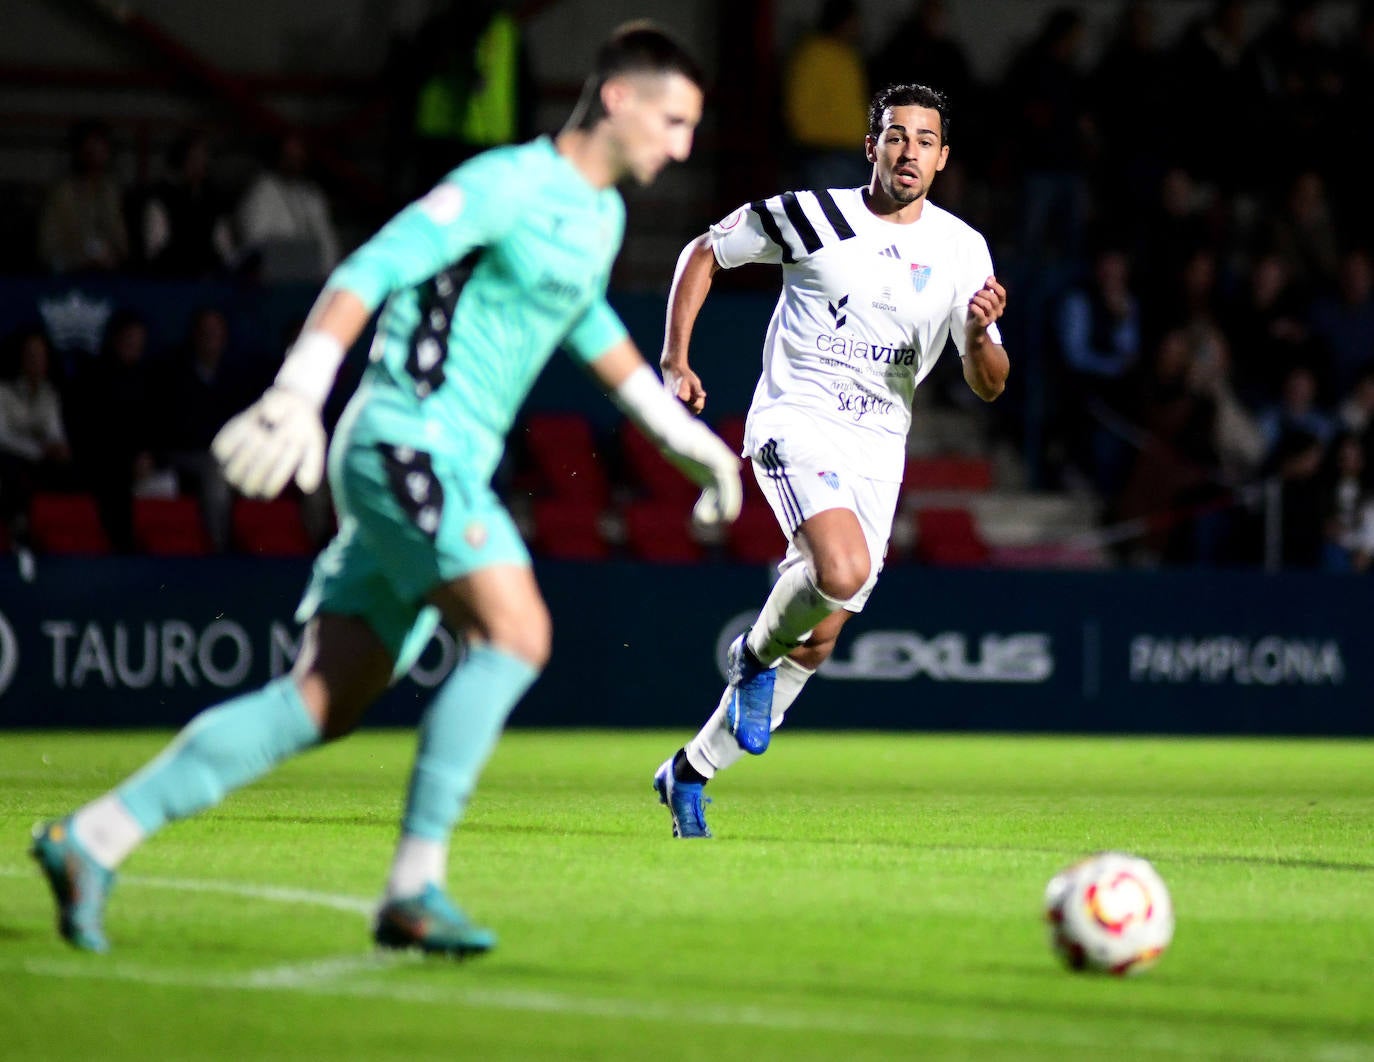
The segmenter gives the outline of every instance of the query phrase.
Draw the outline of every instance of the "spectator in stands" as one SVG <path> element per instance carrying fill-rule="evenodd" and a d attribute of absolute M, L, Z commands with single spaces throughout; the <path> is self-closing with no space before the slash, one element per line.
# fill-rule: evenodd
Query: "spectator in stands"
<path fill-rule="evenodd" d="M 27 515 L 31 496 L 39 490 L 70 489 L 76 485 L 61 395 L 50 377 L 51 358 L 48 337 L 37 327 L 22 329 L 7 345 L 4 376 L 0 380 L 0 512 L 17 547 L 28 549 Z"/>
<path fill-rule="evenodd" d="M 140 231 L 145 264 L 154 274 L 185 278 L 202 278 L 225 273 L 234 255 L 229 205 L 212 177 L 210 136 L 200 129 L 189 129 L 176 136 L 166 155 L 167 174 L 148 191 L 141 208 Z"/>
<path fill-rule="evenodd" d="M 1298 364 L 1290 369 L 1284 381 L 1279 399 L 1261 410 L 1258 418 L 1265 445 L 1266 461 L 1271 467 L 1307 453 L 1306 446 L 1293 440 L 1312 440 L 1318 451 L 1318 459 L 1336 433 L 1336 420 L 1318 403 L 1318 378 L 1310 367 Z"/>
<path fill-rule="evenodd" d="M 1312 168 L 1304 168 L 1292 176 L 1282 193 L 1282 198 L 1270 207 L 1261 235 L 1264 247 L 1279 251 L 1290 263 L 1293 280 L 1309 300 L 1321 289 L 1336 286 L 1339 270 L 1341 239 L 1339 221 L 1334 214 L 1327 192 L 1327 181 L 1324 173 Z"/>
<path fill-rule="evenodd" d="M 1320 371 L 1320 358 L 1311 338 L 1308 303 L 1292 280 L 1288 261 L 1280 252 L 1271 250 L 1260 254 L 1252 260 L 1236 291 L 1226 299 L 1222 311 L 1223 327 L 1236 354 L 1235 373 L 1237 392 L 1243 401 L 1255 408 L 1270 404 L 1279 397 L 1283 381 L 1294 366 L 1305 365 Z"/>
<path fill-rule="evenodd" d="M 941 90 L 949 99 L 959 101 L 958 122 L 961 128 L 980 129 L 984 88 L 975 76 L 965 46 L 950 32 L 948 0 L 910 0 L 906 13 L 894 27 L 883 34 L 883 42 L 869 62 L 869 78 L 874 88 L 917 80 Z M 981 170 L 983 146 L 976 142 L 968 145 L 969 156 L 964 159 L 965 166 Z M 948 166 L 941 182 L 943 194 L 949 196 Z"/>
<path fill-rule="evenodd" d="M 171 358 L 159 388 L 160 459 L 177 474 L 181 492 L 198 496 L 212 545 L 222 552 L 229 543 L 232 492 L 220 467 L 210 454 L 210 444 L 217 430 L 248 402 L 256 387 L 226 358 L 229 342 L 228 322 L 222 310 L 204 306 L 193 313 L 185 343 Z"/>
<path fill-rule="evenodd" d="M 1186 327 L 1176 326 L 1165 329 L 1152 348 L 1152 355 L 1137 382 L 1134 419 L 1138 427 L 1139 448 L 1117 502 L 1117 516 L 1123 519 L 1146 519 L 1150 526 L 1133 556 L 1136 561 L 1177 564 L 1214 563 L 1222 558 L 1223 535 L 1217 522 L 1203 519 L 1222 493 L 1216 447 L 1215 407 L 1210 396 L 1195 385 L 1194 351 Z"/>
<path fill-rule="evenodd" d="M 1325 538 L 1321 566 L 1329 571 L 1365 573 L 1369 571 L 1374 557 L 1374 494 L 1367 471 L 1368 456 L 1358 435 L 1344 431 L 1334 439 L 1329 452 L 1329 482 L 1327 488 Z"/>
<path fill-rule="evenodd" d="M 1334 395 L 1343 395 L 1353 388 L 1362 371 L 1374 361 L 1374 262 L 1367 246 L 1354 246 L 1345 250 L 1340 257 L 1337 283 L 1334 289 L 1322 288 L 1314 295 L 1310 308 L 1311 331 L 1316 342 L 1322 345 L 1328 355 L 1323 360 L 1330 368 Z"/>
<path fill-rule="evenodd" d="M 1172 161 L 1157 139 L 1141 133 L 1157 123 L 1161 99 L 1156 91 L 1142 91 L 1142 86 L 1165 86 L 1170 81 L 1169 56 L 1158 40 L 1156 12 L 1152 0 L 1127 0 L 1120 12 L 1115 32 L 1089 74 L 1090 98 L 1100 150 L 1094 177 L 1101 209 L 1112 224 L 1119 224 L 1148 212 L 1165 169 Z"/>
<path fill-rule="evenodd" d="M 1316 568 L 1322 561 L 1327 531 L 1329 489 L 1324 471 L 1328 446 L 1334 435 L 1334 424 L 1315 404 L 1316 380 L 1310 370 L 1300 367 L 1292 370 L 1286 383 L 1282 403 L 1261 413 L 1261 425 L 1269 449 L 1261 473 L 1277 481 L 1281 488 L 1280 522 L 1281 538 L 1280 562 L 1284 568 Z"/>
<path fill-rule="evenodd" d="M 1171 162 L 1186 160 L 1198 177 L 1225 196 L 1232 196 L 1253 181 L 1249 152 L 1259 87 L 1249 57 L 1248 0 L 1214 0 L 1209 9 L 1186 25 L 1170 51 L 1168 81 L 1163 84 L 1164 94 L 1158 101 L 1166 110 L 1190 116 L 1173 130 L 1177 137 Z"/>
<path fill-rule="evenodd" d="M 164 414 L 156 393 L 154 372 L 148 352 L 148 326 L 142 317 L 128 310 L 115 311 L 107 325 L 99 356 L 84 366 L 73 385 L 71 406 L 74 450 L 79 467 L 96 496 L 105 530 L 117 552 L 133 551 L 132 498 L 136 493 L 167 493 L 175 485 L 168 471 L 160 466 L 155 456 L 159 420 Z"/>
<path fill-rule="evenodd" d="M 1152 205 L 1136 217 L 1131 232 L 1132 257 L 1139 290 L 1149 316 L 1156 320 L 1168 320 L 1168 315 L 1164 308 L 1175 294 L 1177 282 L 1187 260 L 1200 248 L 1215 246 L 1215 236 L 1208 210 L 1209 193 L 1200 186 L 1190 170 L 1179 164 L 1167 168 L 1154 190 Z"/>
<path fill-rule="evenodd" d="M 1272 18 L 1262 29 L 1251 46 L 1251 59 L 1262 95 L 1257 100 L 1268 128 L 1280 128 L 1303 144 L 1311 165 L 1324 171 L 1346 153 L 1340 126 L 1344 71 L 1337 50 L 1323 38 L 1318 20 L 1320 0 L 1280 0 Z"/>
<path fill-rule="evenodd" d="M 123 207 L 122 188 L 111 170 L 112 140 L 108 126 L 96 121 L 81 121 L 72 127 L 69 137 L 71 172 L 50 187 L 41 209 L 38 227 L 38 256 L 43 265 L 56 273 L 117 269 L 129 259 L 129 240 Z"/>
<path fill-rule="evenodd" d="M 274 165 L 264 168 L 246 190 L 236 209 L 236 222 L 240 259 L 247 271 L 265 280 L 321 281 L 340 260 L 340 242 L 333 223 L 329 201 L 321 185 L 308 174 L 308 148 L 302 135 L 293 132 L 280 139 Z"/>
<path fill-rule="evenodd" d="M 535 133 L 536 83 L 523 33 L 513 12 L 500 0 L 440 0 L 412 37 L 392 48 L 387 75 L 396 112 L 391 122 L 393 135 L 405 142 L 397 144 L 394 153 L 404 175 L 401 192 L 406 199 L 422 193 L 457 165 L 484 149 L 525 140 Z"/>
<path fill-rule="evenodd" d="M 869 77 L 861 46 L 862 26 L 860 8 L 855 0 L 824 0 L 817 22 L 792 49 L 784 64 L 782 91 L 783 117 L 789 140 L 794 175 L 790 186 L 796 189 L 820 189 L 866 185 L 871 173 L 861 149 L 868 127 Z"/>
<path fill-rule="evenodd" d="M 1062 451 L 1050 463 L 1106 498 L 1121 490 L 1129 456 L 1128 444 L 1109 421 L 1121 418 L 1142 352 L 1143 332 L 1142 307 L 1133 284 L 1130 257 L 1119 243 L 1107 239 L 1094 250 L 1090 275 L 1063 294 L 1052 320 L 1054 347 L 1058 355 L 1051 381 L 1054 401 L 1052 444 Z"/>
<path fill-rule="evenodd" d="M 1353 433 L 1368 441 L 1369 445 L 1374 446 L 1374 405 L 1374 362 L 1369 362 L 1360 372 L 1348 392 L 1341 398 L 1338 409 L 1339 430 Z"/>
<path fill-rule="evenodd" d="M 1071 264 L 1080 263 L 1091 205 L 1087 172 L 1095 152 L 1087 76 L 1080 69 L 1086 24 L 1079 8 L 1061 5 L 1047 12 L 1034 39 L 1014 56 L 1002 80 L 999 93 L 1008 122 L 1002 134 L 1012 153 L 1013 164 L 1021 174 L 1020 215 L 1016 244 L 1023 261 L 1041 266 L 1051 257 Z"/>

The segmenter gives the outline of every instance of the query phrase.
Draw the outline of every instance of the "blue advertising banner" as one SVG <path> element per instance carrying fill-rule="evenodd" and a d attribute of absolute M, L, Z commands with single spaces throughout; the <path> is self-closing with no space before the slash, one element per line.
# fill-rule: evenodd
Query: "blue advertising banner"
<path fill-rule="evenodd" d="M 1366 581 L 1350 576 L 1208 572 L 1078 572 L 962 571 L 896 567 L 886 572 L 866 611 L 847 626 L 835 654 L 789 713 L 788 727 L 1044 732 L 1374 735 L 1374 659 Z M 291 618 L 309 569 L 303 561 L 226 558 L 180 560 L 142 558 L 41 560 L 35 582 L 22 582 L 11 565 L 0 567 L 0 728 L 175 726 L 207 706 L 286 671 L 299 648 L 300 630 Z M 767 591 L 771 570 L 726 564 L 685 567 L 541 562 L 538 575 L 555 620 L 551 665 L 512 717 L 512 725 L 670 727 L 693 731 L 713 709 L 721 690 L 724 647 L 751 620 Z M 369 716 L 370 725 L 411 725 L 462 650 L 443 634 Z"/>

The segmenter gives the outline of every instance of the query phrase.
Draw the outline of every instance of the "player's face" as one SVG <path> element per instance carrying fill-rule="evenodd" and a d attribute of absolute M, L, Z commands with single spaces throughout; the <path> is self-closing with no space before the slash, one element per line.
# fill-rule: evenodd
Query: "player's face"
<path fill-rule="evenodd" d="M 888 109 L 884 115 L 884 127 L 876 139 L 871 136 L 866 138 L 867 158 L 875 164 L 874 176 L 883 191 L 896 203 L 910 203 L 922 198 L 928 193 L 936 173 L 944 168 L 948 154 L 948 147 L 942 143 L 939 111 L 921 106 L 896 106 Z"/>
<path fill-rule="evenodd" d="M 612 129 L 620 151 L 620 170 L 642 185 L 649 185 L 670 161 L 685 161 L 690 154 L 695 130 L 702 117 L 703 93 L 691 80 L 677 73 L 629 76 L 607 85 L 615 94 L 606 101 Z"/>

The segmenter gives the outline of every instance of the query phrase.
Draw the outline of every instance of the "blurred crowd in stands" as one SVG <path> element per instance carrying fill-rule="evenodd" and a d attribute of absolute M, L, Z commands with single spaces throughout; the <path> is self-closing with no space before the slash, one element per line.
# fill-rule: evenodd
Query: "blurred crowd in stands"
<path fill-rule="evenodd" d="M 1010 392 L 993 408 L 994 432 L 1022 456 L 1031 488 L 1089 494 L 1098 501 L 1104 537 L 1120 563 L 1257 567 L 1276 548 L 1282 568 L 1365 571 L 1374 557 L 1374 209 L 1354 159 L 1374 120 L 1374 1 L 1282 0 L 1260 17 L 1247 0 L 1214 0 L 1177 32 L 1161 33 L 1157 2 L 1122 0 L 1110 40 L 1097 41 L 1082 7 L 1053 7 L 996 78 L 978 77 L 965 44 L 951 32 L 950 0 L 915 0 L 878 17 L 850 0 L 825 0 L 815 23 L 777 55 L 777 115 L 788 135 L 782 186 L 797 188 L 866 183 L 862 146 L 871 91 L 894 80 L 925 80 L 951 98 L 951 158 L 931 197 L 987 234 L 1010 300 L 1004 332 L 1014 364 Z M 193 493 L 202 501 L 216 548 L 226 548 L 229 498 L 205 452 L 213 431 L 263 385 L 262 368 L 225 364 L 225 308 L 200 309 L 179 349 L 147 350 L 147 323 L 124 311 L 110 317 L 98 355 L 75 364 L 38 319 L 5 339 L 0 374 L 0 507 L 14 540 L 22 540 L 26 499 L 36 490 L 93 489 L 117 548 L 129 549 L 128 498 L 139 493 Z M 308 140 L 291 133 L 274 142 L 257 175 L 228 194 L 216 174 L 214 138 L 195 128 L 174 139 L 157 178 L 133 188 L 118 180 L 111 129 L 98 121 L 79 121 L 71 129 L 69 173 L 54 175 L 41 202 L 29 272 L 52 274 L 127 274 L 252 284 L 320 281 L 348 249 L 335 223 L 351 206 L 312 172 Z M 515 23 L 500 3 L 450 4 L 402 56 L 411 141 L 393 149 L 417 187 L 472 150 L 528 135 L 537 83 Z M 741 336 L 749 358 L 761 337 Z M 963 402 L 955 387 L 937 401 Z"/>

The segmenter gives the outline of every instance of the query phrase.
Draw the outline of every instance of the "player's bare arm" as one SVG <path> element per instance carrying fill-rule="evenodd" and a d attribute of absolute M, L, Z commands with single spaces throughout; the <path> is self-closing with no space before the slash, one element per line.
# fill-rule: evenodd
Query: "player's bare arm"
<path fill-rule="evenodd" d="M 719 266 L 708 234 L 704 234 L 687 245 L 679 255 L 667 302 L 665 340 L 660 365 L 666 389 L 677 397 L 695 414 L 702 413 L 707 395 L 699 376 L 689 367 L 688 354 L 693 327 Z"/>
<path fill-rule="evenodd" d="M 963 375 L 970 388 L 984 401 L 993 401 L 1003 392 L 1009 372 L 1009 361 L 1005 348 L 991 339 L 988 332 L 989 326 L 1004 314 L 1006 303 L 1006 290 L 994 276 L 989 276 L 982 288 L 969 300 L 969 311 L 966 323 L 966 343 L 963 360 Z"/>

